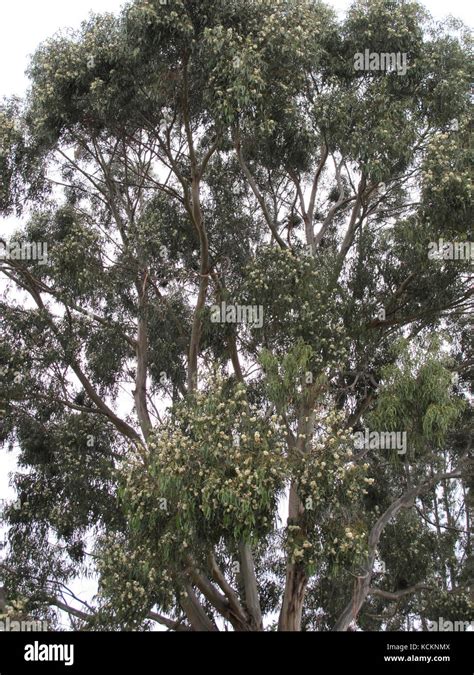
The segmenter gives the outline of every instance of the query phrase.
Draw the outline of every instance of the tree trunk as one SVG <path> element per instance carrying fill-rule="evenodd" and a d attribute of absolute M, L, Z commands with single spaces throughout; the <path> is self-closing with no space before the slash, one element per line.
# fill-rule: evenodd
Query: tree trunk
<path fill-rule="evenodd" d="M 284 597 L 279 619 L 278 631 L 290 631 L 297 632 L 301 631 L 302 610 L 306 593 L 307 577 L 302 567 L 298 564 L 290 564 L 287 569 L 286 583 Z"/>
<path fill-rule="evenodd" d="M 301 628 L 302 613 L 306 590 L 308 580 L 303 566 L 299 563 L 293 563 L 289 562 L 287 566 L 286 582 L 283 600 L 279 618 L 278 631 L 294 631 L 299 632 Z M 290 486 L 289 505 L 289 512 L 288 523 L 296 523 L 299 519 L 303 511 L 303 506 L 297 494 L 296 484 L 294 483 Z"/>

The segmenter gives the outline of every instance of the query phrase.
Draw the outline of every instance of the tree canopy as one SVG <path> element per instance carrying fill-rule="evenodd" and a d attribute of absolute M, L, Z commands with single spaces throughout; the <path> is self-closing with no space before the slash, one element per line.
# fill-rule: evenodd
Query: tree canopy
<path fill-rule="evenodd" d="M 10 613 L 54 619 L 57 607 L 69 613 L 75 629 L 220 631 L 426 630 L 429 620 L 473 620 L 471 397 L 472 373 L 472 256 L 429 256 L 429 246 L 442 240 L 465 252 L 472 246 L 471 43 L 466 27 L 454 19 L 436 24 L 422 5 L 408 0 L 358 0 L 342 19 L 320 0 L 168 0 L 133 0 L 118 14 L 91 15 L 78 32 L 62 32 L 39 46 L 29 65 L 31 87 L 25 99 L 5 100 L 0 109 L 0 204 L 3 214 L 22 217 L 17 233 L 1 237 L 0 441 L 18 452 L 18 469 L 12 478 L 19 502 L 5 509 L 9 543 L 0 565 Z M 407 71 L 354 68 L 354 56 L 367 53 L 406 54 Z M 78 600 L 70 588 L 77 576 L 97 580 L 97 592 L 88 602 Z M 48 260 L 13 253 L 13 244 L 42 243 Z M 404 439 L 404 447 L 376 445 L 384 436 Z M 356 447 L 354 434 L 377 440 Z"/>

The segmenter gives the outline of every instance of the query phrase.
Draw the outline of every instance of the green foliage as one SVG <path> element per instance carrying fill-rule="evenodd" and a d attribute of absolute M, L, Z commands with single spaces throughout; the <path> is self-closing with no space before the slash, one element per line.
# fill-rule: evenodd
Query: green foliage
<path fill-rule="evenodd" d="M 429 351 L 424 361 L 416 368 L 414 358 L 406 347 L 401 354 L 400 362 L 389 366 L 382 370 L 383 383 L 374 409 L 367 419 L 372 428 L 390 430 L 407 429 L 410 457 L 414 458 L 420 453 L 426 452 L 426 448 L 442 447 L 450 430 L 454 427 L 465 405 L 464 401 L 453 396 L 452 385 L 452 373 L 446 368 L 439 351 Z"/>
<path fill-rule="evenodd" d="M 285 474 L 283 459 L 284 446 L 276 416 L 266 421 L 254 406 L 248 404 L 244 387 L 231 391 L 225 388 L 222 382 L 209 387 L 175 409 L 169 423 L 149 442 L 150 454 L 146 480 L 140 463 L 133 467 L 122 496 L 131 512 L 131 522 L 146 530 L 148 536 L 162 526 L 173 543 L 173 552 L 164 554 L 165 559 L 175 559 L 195 542 L 217 543 L 221 537 L 229 537 L 235 541 L 264 535 L 271 528 L 279 494 Z M 168 508 L 160 508 L 164 499 Z"/>

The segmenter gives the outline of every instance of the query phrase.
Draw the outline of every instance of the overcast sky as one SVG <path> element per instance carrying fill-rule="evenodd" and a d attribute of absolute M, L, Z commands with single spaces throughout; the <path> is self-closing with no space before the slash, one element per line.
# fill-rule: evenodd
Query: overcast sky
<path fill-rule="evenodd" d="M 117 11 L 125 3 L 121 0 L 4 0 L 0 12 L 0 62 L 2 66 L 0 73 L 0 95 L 22 95 L 27 87 L 27 80 L 24 73 L 28 63 L 29 54 L 33 53 L 38 44 L 61 28 L 68 27 L 77 27 L 90 12 Z M 426 0 L 424 4 L 435 17 L 441 20 L 448 12 L 460 18 L 471 27 L 474 23 L 474 3 L 467 0 Z M 326 0 L 340 11 L 350 4 L 350 0 Z"/>

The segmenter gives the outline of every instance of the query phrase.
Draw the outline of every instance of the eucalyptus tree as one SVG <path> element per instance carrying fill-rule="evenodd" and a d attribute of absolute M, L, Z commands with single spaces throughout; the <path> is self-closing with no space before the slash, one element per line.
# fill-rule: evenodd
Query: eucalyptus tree
<path fill-rule="evenodd" d="M 471 224 L 469 36 L 459 21 L 436 24 L 416 2 L 368 0 L 354 4 L 342 21 L 328 5 L 312 1 L 134 0 L 117 15 L 92 15 L 77 32 L 60 33 L 39 47 L 30 64 L 31 87 L 25 100 L 4 101 L 0 116 L 3 213 L 22 215 L 22 228 L 2 241 L 1 360 L 2 443 L 18 449 L 17 502 L 5 510 L 9 544 L 0 568 L 11 612 L 46 617 L 59 608 L 70 614 L 74 628 L 141 630 L 160 624 L 171 630 L 217 631 L 393 629 L 424 628 L 439 617 L 470 620 L 472 489 L 469 402 L 472 356 L 469 329 L 469 256 L 428 255 L 440 238 L 460 253 L 468 251 Z M 86 603 L 69 588 L 79 575 L 97 580 L 97 594 Z M 380 447 L 380 438 L 398 439 L 404 444 Z M 31 254 L 40 242 L 48 260 Z"/>

